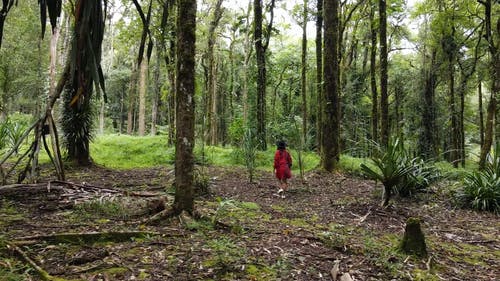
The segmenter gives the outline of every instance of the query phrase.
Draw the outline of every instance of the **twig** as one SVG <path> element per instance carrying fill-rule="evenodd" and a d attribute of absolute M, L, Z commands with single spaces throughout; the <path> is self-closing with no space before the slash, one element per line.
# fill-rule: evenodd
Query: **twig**
<path fill-rule="evenodd" d="M 7 247 L 11 250 L 23 260 L 31 266 L 44 281 L 61 281 L 65 279 L 53 277 L 46 271 L 39 266 L 22 250 L 16 245 L 11 243 L 7 243 Z"/>

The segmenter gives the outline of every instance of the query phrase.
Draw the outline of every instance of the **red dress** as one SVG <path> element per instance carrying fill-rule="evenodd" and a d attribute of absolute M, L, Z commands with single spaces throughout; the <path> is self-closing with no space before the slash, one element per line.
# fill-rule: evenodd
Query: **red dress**
<path fill-rule="evenodd" d="M 279 180 L 291 178 L 291 173 L 290 169 L 292 162 L 292 160 L 290 154 L 285 150 L 277 150 L 275 154 L 274 161 L 274 167 L 276 171 L 276 176 Z"/>

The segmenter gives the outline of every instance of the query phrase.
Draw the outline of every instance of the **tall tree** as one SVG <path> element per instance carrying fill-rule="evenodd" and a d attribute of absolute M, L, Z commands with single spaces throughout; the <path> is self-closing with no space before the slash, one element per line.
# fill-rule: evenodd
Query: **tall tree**
<path fill-rule="evenodd" d="M 104 82 L 102 70 L 100 66 L 101 56 L 101 48 L 104 30 L 104 17 L 101 0 L 89 0 L 91 1 L 78 0 L 75 5 L 74 17 L 75 15 L 74 33 L 70 56 L 71 69 L 70 78 L 66 85 L 63 100 L 63 109 L 62 124 L 64 139 L 66 145 L 68 158 L 80 165 L 87 165 L 91 164 L 90 152 L 90 141 L 92 137 L 92 129 L 94 122 L 93 110 L 91 104 L 91 100 L 94 88 L 94 83 L 96 84 L 95 91 L 104 90 Z"/>
<path fill-rule="evenodd" d="M 143 27 L 139 49 L 139 53 L 137 58 L 137 62 L 139 74 L 138 76 L 139 80 L 139 101 L 138 124 L 138 133 L 140 136 L 144 136 L 146 127 L 145 122 L 146 118 L 145 114 L 146 102 L 146 96 L 148 77 L 149 61 L 151 56 L 153 45 L 152 37 L 149 29 L 152 9 L 152 1 L 150 0 L 149 3 L 147 15 L 145 15 L 140 5 L 137 0 L 132 0 L 138 12 L 142 22 Z M 146 46 L 146 41 L 148 41 L 147 49 L 146 53 L 144 53 Z"/>
<path fill-rule="evenodd" d="M 381 92 L 380 97 L 381 119 L 381 142 L 384 147 L 387 147 L 390 135 L 389 129 L 390 127 L 389 112 L 388 87 L 388 58 L 387 35 L 387 21 L 386 4 L 386 0 L 379 0 L 379 25 L 380 47 L 380 90 Z"/>
<path fill-rule="evenodd" d="M 323 130 L 323 114 L 324 110 L 323 105 L 324 98 L 323 95 L 324 91 L 323 78 L 323 52 L 322 54 L 323 46 L 323 0 L 317 0 L 316 23 L 316 37 L 315 41 L 316 53 L 316 79 L 317 101 L 317 138 L 316 142 L 317 142 L 318 151 L 321 150 Z"/>
<path fill-rule="evenodd" d="M 332 171 L 336 168 L 340 155 L 339 137 L 340 139 L 339 89 L 338 85 L 339 77 L 338 45 L 339 31 L 339 0 L 324 1 L 324 63 L 324 83 L 325 87 L 324 100 L 325 106 L 323 124 L 323 139 L 321 151 L 322 167 L 327 171 Z"/>
<path fill-rule="evenodd" d="M 497 39 L 494 36 L 492 30 L 492 0 L 477 0 L 484 6 L 485 12 L 484 22 L 485 28 L 485 36 L 490 54 L 491 88 L 491 94 L 487 109 L 487 113 L 484 142 L 481 148 L 479 167 L 484 168 L 487 156 L 493 143 L 494 133 L 494 126 L 497 103 L 497 97 L 500 91 L 500 41 L 498 37 L 500 37 L 500 17 L 497 17 L 496 28 Z"/>
<path fill-rule="evenodd" d="M 308 120 L 307 105 L 307 81 L 306 77 L 307 71 L 307 32 L 308 10 L 308 0 L 304 0 L 303 3 L 302 21 L 301 25 L 302 29 L 302 38 L 301 47 L 302 45 L 301 54 L 301 86 L 302 106 L 303 122 L 302 126 L 303 134 L 303 140 L 306 141 L 307 139 L 307 124 Z"/>
<path fill-rule="evenodd" d="M 194 143 L 195 103 L 195 52 L 196 30 L 196 0 L 179 0 L 178 5 L 177 34 L 177 52 L 176 69 L 177 73 L 176 92 L 176 100 L 177 104 L 176 117 L 176 145 L 175 168 L 175 197 L 173 206 L 174 214 L 180 214 L 183 210 L 192 214 L 194 206 L 193 172 L 194 166 L 194 157 L 193 153 Z"/>
<path fill-rule="evenodd" d="M 371 41 L 370 50 L 370 86 L 372 99 L 371 120 L 371 139 L 376 142 L 379 142 L 378 136 L 379 120 L 378 99 L 378 95 L 376 79 L 376 65 L 377 43 L 377 32 L 375 22 L 375 5 L 374 0 L 370 0 L 370 10 L 369 14 L 370 26 L 370 43 Z"/>
<path fill-rule="evenodd" d="M 208 34 L 207 51 L 206 56 L 208 61 L 207 94 L 206 92 L 207 98 L 206 110 L 208 123 L 209 139 L 208 143 L 211 145 L 218 145 L 218 129 L 217 114 L 220 108 L 217 107 L 218 101 L 219 103 L 216 79 L 217 74 L 215 58 L 214 54 L 214 50 L 216 38 L 216 29 L 218 26 L 223 13 L 222 4 L 223 0 L 217 0 L 209 26 Z"/>
<path fill-rule="evenodd" d="M 257 107 L 256 111 L 257 133 L 257 138 L 259 142 L 259 148 L 263 150 L 267 150 L 266 135 L 266 87 L 267 83 L 266 70 L 266 52 L 268 48 L 273 24 L 275 0 L 271 0 L 269 10 L 270 14 L 270 18 L 265 30 L 263 30 L 263 11 L 262 0 L 254 0 L 254 41 L 256 53 L 257 69 L 258 72 L 257 77 Z"/>

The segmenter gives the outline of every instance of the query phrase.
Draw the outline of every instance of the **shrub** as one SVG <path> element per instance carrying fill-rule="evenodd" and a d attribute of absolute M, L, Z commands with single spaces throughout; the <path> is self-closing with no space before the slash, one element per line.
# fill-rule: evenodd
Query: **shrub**
<path fill-rule="evenodd" d="M 384 192 L 382 205 L 387 206 L 390 198 L 393 191 L 401 196 L 409 196 L 417 191 L 425 188 L 434 180 L 439 176 L 429 164 L 418 157 L 410 158 L 410 153 L 405 149 L 403 144 L 398 138 L 388 144 L 387 148 L 384 150 L 377 145 L 378 152 L 376 156 L 372 158 L 375 167 L 371 167 L 364 164 L 360 165 L 363 174 L 373 179 L 381 181 L 384 187 Z"/>
<path fill-rule="evenodd" d="M 463 191 L 461 195 L 461 201 L 464 205 L 476 210 L 491 211 L 496 213 L 500 213 L 500 142 L 497 142 L 495 146 L 494 152 L 489 154 L 488 160 L 483 170 L 475 171 L 465 175 Z"/>

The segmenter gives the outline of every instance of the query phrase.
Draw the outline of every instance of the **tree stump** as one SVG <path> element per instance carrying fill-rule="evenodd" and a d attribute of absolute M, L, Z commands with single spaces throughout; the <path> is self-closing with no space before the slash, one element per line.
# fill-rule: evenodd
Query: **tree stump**
<path fill-rule="evenodd" d="M 427 252 L 426 247 L 425 238 L 420 226 L 420 219 L 411 217 L 409 217 L 406 223 L 405 231 L 403 239 L 400 245 L 400 248 L 404 253 L 414 255 L 418 257 L 427 257 Z"/>

